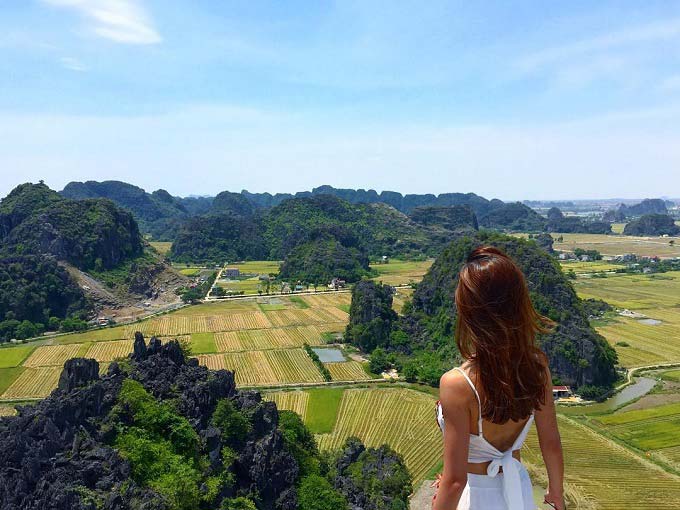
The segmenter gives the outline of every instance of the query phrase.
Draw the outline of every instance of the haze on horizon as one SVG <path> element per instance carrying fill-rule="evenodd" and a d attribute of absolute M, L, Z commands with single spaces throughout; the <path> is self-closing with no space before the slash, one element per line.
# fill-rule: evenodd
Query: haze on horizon
<path fill-rule="evenodd" d="M 122 180 L 151 191 L 162 187 L 174 195 L 214 195 L 220 191 L 291 192 L 308 190 L 320 185 L 417 193 L 468 192 L 502 200 L 680 197 L 680 1 L 622 1 L 550 3 L 527 1 L 471 3 L 398 1 L 278 2 L 155 0 L 33 0 L 5 2 L 0 19 L 0 193 L 2 197 L 20 182 L 43 180 L 56 190 L 73 180 Z"/>

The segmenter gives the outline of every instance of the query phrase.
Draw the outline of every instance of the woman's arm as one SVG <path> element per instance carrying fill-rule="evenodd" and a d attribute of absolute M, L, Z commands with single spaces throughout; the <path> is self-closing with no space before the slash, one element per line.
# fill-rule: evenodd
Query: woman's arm
<path fill-rule="evenodd" d="M 563 479 L 564 473 L 563 454 L 552 391 L 552 380 L 550 371 L 546 364 L 547 383 L 545 390 L 545 405 L 535 412 L 535 420 L 541 452 L 547 470 L 549 482 L 548 490 L 544 500 L 551 504 L 558 510 L 563 510 L 565 506 L 563 492 Z"/>
<path fill-rule="evenodd" d="M 436 497 L 433 504 L 433 510 L 455 510 L 467 482 L 467 467 L 470 427 L 469 395 L 471 391 L 463 376 L 457 372 L 444 374 L 440 382 L 440 401 L 442 406 L 445 425 L 444 432 L 444 449 L 443 458 L 444 464 L 443 471 Z"/>

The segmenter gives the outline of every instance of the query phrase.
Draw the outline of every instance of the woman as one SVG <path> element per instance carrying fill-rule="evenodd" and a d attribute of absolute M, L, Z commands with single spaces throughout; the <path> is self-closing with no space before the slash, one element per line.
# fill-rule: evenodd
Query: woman
<path fill-rule="evenodd" d="M 521 464 L 519 452 L 533 420 L 537 428 L 539 442 L 550 482 L 544 501 L 557 510 L 564 510 L 563 485 L 563 458 L 552 393 L 551 377 L 546 357 L 535 345 L 536 334 L 550 331 L 555 324 L 537 313 L 532 305 L 524 275 L 514 262 L 500 250 L 492 247 L 481 247 L 472 252 L 460 272 L 455 298 L 458 315 L 455 334 L 458 347 L 465 363 L 441 376 L 440 400 L 437 404 L 437 420 L 444 434 L 444 468 L 433 504 L 433 510 L 534 510 L 531 481 L 525 467 Z"/>

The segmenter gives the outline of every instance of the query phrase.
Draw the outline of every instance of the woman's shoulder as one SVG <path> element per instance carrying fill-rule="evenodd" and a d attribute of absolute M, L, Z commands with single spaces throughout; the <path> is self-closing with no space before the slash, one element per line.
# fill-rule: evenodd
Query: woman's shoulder
<path fill-rule="evenodd" d="M 441 400 L 447 400 L 452 398 L 458 400 L 468 400 L 471 395 L 471 389 L 465 377 L 459 368 L 454 368 L 443 374 L 440 380 L 440 396 Z"/>

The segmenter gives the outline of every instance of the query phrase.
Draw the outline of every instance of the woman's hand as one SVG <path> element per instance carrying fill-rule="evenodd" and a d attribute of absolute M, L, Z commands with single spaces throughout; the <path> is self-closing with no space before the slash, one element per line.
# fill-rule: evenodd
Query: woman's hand
<path fill-rule="evenodd" d="M 563 496 L 554 496 L 547 492 L 544 497 L 544 502 L 550 505 L 557 510 L 565 510 L 566 508 L 565 502 Z"/>

